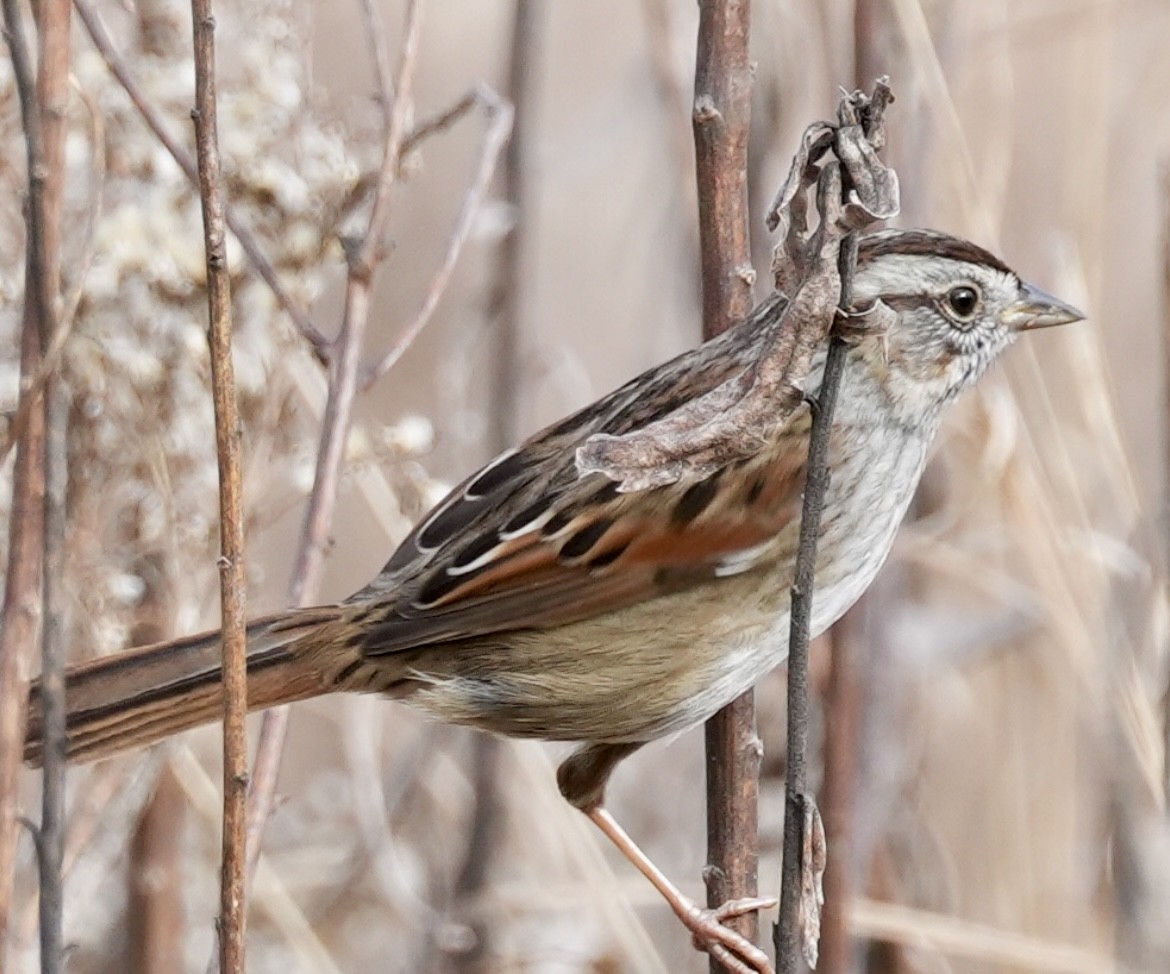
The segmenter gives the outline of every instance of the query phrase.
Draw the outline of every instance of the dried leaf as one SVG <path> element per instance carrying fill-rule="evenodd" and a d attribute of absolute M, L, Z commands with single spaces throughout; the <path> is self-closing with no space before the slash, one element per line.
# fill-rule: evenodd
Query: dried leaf
<path fill-rule="evenodd" d="M 807 794 L 803 796 L 802 850 L 801 863 L 801 891 L 798 920 L 803 954 L 810 968 L 815 968 L 818 960 L 821 912 L 824 902 L 823 878 L 827 862 L 827 845 L 823 822 L 814 798 Z"/>
<path fill-rule="evenodd" d="M 836 134 L 835 153 L 846 171 L 851 183 L 844 209 L 843 219 L 850 230 L 861 230 L 877 221 L 892 218 L 900 211 L 899 185 L 895 171 L 881 163 L 873 147 L 866 138 L 861 124 L 839 128 Z"/>
<path fill-rule="evenodd" d="M 800 217 L 804 215 L 803 202 L 800 198 L 804 191 L 816 181 L 818 173 L 815 165 L 827 150 L 832 146 L 834 130 L 827 122 L 817 122 L 806 128 L 799 147 L 790 167 L 789 173 L 773 201 L 766 215 L 766 225 L 770 231 L 778 231 L 782 238 L 788 235 L 789 222 L 793 217 L 793 205 L 798 204 Z"/>
<path fill-rule="evenodd" d="M 775 319 L 757 315 L 759 326 L 769 329 L 754 364 L 715 389 L 641 429 L 622 435 L 593 435 L 577 450 L 576 463 L 579 474 L 601 473 L 629 492 L 661 487 L 686 478 L 700 479 L 733 461 L 756 455 L 776 436 L 803 401 L 802 389 L 817 354 L 839 314 L 841 283 L 838 262 L 841 241 L 846 234 L 898 212 L 898 184 L 893 171 L 882 165 L 867 137 L 880 136 L 888 90 L 879 99 L 856 92 L 843 98 L 837 126 L 822 121 L 806 128 L 787 177 L 768 214 L 768 225 L 783 234 L 772 258 L 776 290 L 793 296 Z M 889 324 L 883 309 L 874 308 L 871 317 L 857 318 L 848 329 L 853 335 L 881 333 Z M 818 223 L 810 233 L 807 222 L 808 195 L 814 185 Z M 836 158 L 824 159 L 830 148 Z"/>

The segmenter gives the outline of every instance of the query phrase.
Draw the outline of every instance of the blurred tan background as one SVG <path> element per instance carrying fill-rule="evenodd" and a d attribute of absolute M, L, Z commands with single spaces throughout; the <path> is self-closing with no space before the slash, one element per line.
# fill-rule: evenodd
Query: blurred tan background
<path fill-rule="evenodd" d="M 1029 279 L 1086 310 L 1089 322 L 1023 341 L 953 416 L 890 565 L 847 631 L 862 660 L 849 923 L 857 937 L 851 971 L 1158 971 L 1170 967 L 1170 841 L 1165 808 L 1166 709 L 1164 312 L 1166 227 L 1170 6 L 1158 0 L 873 0 L 856 48 L 853 0 L 755 2 L 752 31 L 756 63 L 751 154 L 757 297 L 765 295 L 770 248 L 761 219 L 805 124 L 833 111 L 838 88 L 888 72 L 896 92 L 889 156 L 902 178 L 904 225 L 936 226 L 992 248 Z M 322 599 L 341 598 L 370 578 L 427 503 L 495 450 L 699 339 L 697 240 L 689 113 L 698 8 L 683 0 L 535 4 L 523 125 L 523 203 L 515 212 L 492 194 L 431 322 L 393 370 L 359 400 Z M 253 906 L 249 971 L 699 972 L 707 966 L 650 888 L 557 797 L 552 771 L 559 749 L 507 743 L 497 748 L 374 699 L 298 704 Z M 74 450 L 78 656 L 131 643 L 147 615 L 161 630 L 193 630 L 215 622 L 214 471 L 202 390 L 200 306 L 197 208 L 78 30 L 75 71 L 94 105 L 78 102 L 71 150 L 77 219 L 94 212 L 94 232 L 67 243 L 90 257 L 68 370 L 78 403 Z M 225 72 L 225 149 L 236 203 L 259 230 L 288 286 L 330 334 L 340 317 L 346 201 L 378 161 L 379 114 L 363 4 L 268 1 L 218 5 Z M 218 837 L 218 731 L 208 729 L 148 759 L 135 755 L 71 778 L 75 825 L 66 900 L 70 971 L 203 970 L 213 945 Z M 282 605 L 316 442 L 325 379 L 240 258 L 235 288 L 250 455 L 252 605 L 257 612 Z M 423 144 L 399 187 L 368 340 L 371 360 L 393 343 L 421 304 L 477 160 L 485 123 L 475 114 Z M 700 898 L 704 847 L 702 734 L 645 749 L 614 776 L 614 812 L 669 874 Z M 414 119 L 432 117 L 481 81 L 506 89 L 514 0 L 447 0 L 426 5 Z M 119 46 L 178 131 L 188 138 L 188 33 L 163 54 L 146 51 L 142 23 L 187 12 L 158 1 L 99 5 Z M 761 889 L 778 888 L 783 779 L 784 673 L 766 679 L 758 694 L 764 748 Z M 502 235 L 519 220 L 518 356 L 501 365 L 495 295 Z M 21 274 L 13 261 L 0 282 L 0 393 L 12 398 Z M 13 971 L 35 971 L 35 885 L 25 847 L 20 941 L 7 961 Z M 4 253 L 19 252 L 21 170 L 2 162 Z M 0 94 L 6 160 L 20 158 L 20 128 L 6 62 Z M 141 925 L 159 918 L 173 967 L 147 966 Z M 403 24 L 401 3 L 377 8 L 396 58 Z M 106 159 L 102 212 L 91 207 L 94 145 Z M 140 818 L 164 762 L 173 778 Z M 813 661 L 823 687 L 829 645 L 822 640 Z"/>

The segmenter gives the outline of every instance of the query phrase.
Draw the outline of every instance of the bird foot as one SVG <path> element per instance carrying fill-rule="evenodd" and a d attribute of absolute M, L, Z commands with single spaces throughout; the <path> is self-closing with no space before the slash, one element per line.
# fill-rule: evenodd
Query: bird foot
<path fill-rule="evenodd" d="M 725 902 L 715 909 L 701 908 L 691 901 L 680 904 L 676 912 L 680 919 L 691 932 L 696 949 L 707 953 L 718 961 L 732 974 L 776 974 L 766 952 L 736 931 L 725 925 L 726 921 L 754 911 L 775 907 L 778 901 L 774 898 L 744 898 Z"/>

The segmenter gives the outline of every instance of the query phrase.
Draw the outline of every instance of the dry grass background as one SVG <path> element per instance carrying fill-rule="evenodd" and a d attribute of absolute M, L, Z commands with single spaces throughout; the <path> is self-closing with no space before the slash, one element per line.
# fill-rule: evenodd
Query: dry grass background
<path fill-rule="evenodd" d="M 905 225 L 934 225 L 993 247 L 1029 278 L 1088 310 L 1089 323 L 1029 337 L 951 418 L 909 524 L 864 613 L 865 700 L 852 865 L 863 893 L 850 918 L 867 943 L 859 971 L 1155 971 L 1170 968 L 1170 836 L 1166 814 L 1164 277 L 1167 176 L 1170 7 L 1159 0 L 884 0 L 869 57 L 895 81 L 891 157 L 903 180 Z M 471 734 L 425 724 L 402 708 L 363 698 L 299 704 L 253 900 L 250 971 L 700 971 L 705 964 L 652 893 L 556 795 L 549 748 L 506 744 L 495 780 L 499 813 L 483 888 L 461 895 L 480 748 Z M 76 38 L 67 278 L 83 295 L 65 368 L 74 397 L 71 563 L 77 655 L 113 649 L 143 631 L 196 629 L 215 620 L 214 474 L 206 380 L 197 200 L 142 127 L 84 38 Z M 684 0 L 545 4 L 534 59 L 514 435 L 529 431 L 698 338 L 699 321 L 688 103 L 697 11 Z M 220 3 L 225 106 L 220 121 L 233 201 L 256 228 L 285 281 L 325 328 L 338 318 L 346 195 L 375 163 L 378 114 L 361 4 Z M 74 773 L 66 923 L 73 972 L 132 970 L 134 916 L 172 914 L 173 970 L 201 971 L 211 953 L 218 855 L 218 732 L 208 729 L 157 752 Z M 497 204 L 487 208 L 433 322 L 396 368 L 360 401 L 323 596 L 341 597 L 367 580 L 440 487 L 490 455 L 491 296 L 498 238 L 511 215 Z M 241 259 L 234 280 L 245 413 L 253 610 L 280 604 L 325 391 L 320 372 Z M 836 104 L 835 85 L 852 82 L 852 2 L 756 1 L 753 28 L 757 64 L 752 153 L 756 215 L 775 188 L 801 128 Z M 424 146 L 399 193 L 369 341 L 385 348 L 418 308 L 470 175 L 483 124 L 469 120 Z M 641 752 L 614 777 L 613 807 L 651 854 L 698 895 L 703 854 L 701 734 Z M 482 78 L 503 84 L 513 3 L 446 0 L 427 9 L 415 102 L 419 118 L 442 109 Z M 189 138 L 189 41 L 180 29 L 174 54 L 148 54 L 125 7 L 100 6 L 151 98 Z M 782 791 L 783 673 L 759 688 L 765 763 L 761 887 L 777 887 Z M 20 250 L 20 134 L 9 66 L 0 60 L 0 247 L 11 256 Z M 21 272 L 13 257 L 0 270 L 0 396 L 13 402 Z M 12 972 L 35 971 L 35 894 L 30 849 L 24 848 Z M 171 767 L 167 814 L 138 821 L 163 765 Z M 148 871 L 132 846 L 157 830 L 163 851 Z M 382 14 L 393 41 L 402 26 L 400 5 L 386 0 Z M 486 930 L 486 953 L 467 952 L 472 929 Z M 756 259 L 766 267 L 768 243 L 757 226 Z"/>

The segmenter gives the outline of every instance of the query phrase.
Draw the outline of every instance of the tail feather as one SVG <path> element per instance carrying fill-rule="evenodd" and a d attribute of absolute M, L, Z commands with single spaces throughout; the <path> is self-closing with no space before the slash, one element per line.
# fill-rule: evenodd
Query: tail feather
<path fill-rule="evenodd" d="M 219 630 L 152 645 L 89 661 L 70 668 L 66 675 L 67 751 L 70 761 L 89 762 L 220 719 L 223 711 L 221 643 Z M 319 669 L 311 666 L 305 655 L 293 651 L 290 646 L 336 616 L 335 608 L 284 613 L 255 621 L 247 627 L 248 709 L 258 710 L 318 695 L 326 691 Z M 24 761 L 38 767 L 42 760 L 43 744 L 42 712 L 39 681 L 30 690 L 28 727 L 24 751 Z"/>

